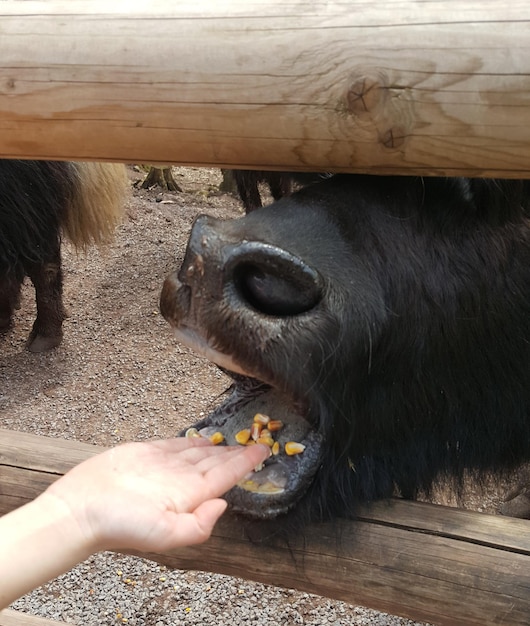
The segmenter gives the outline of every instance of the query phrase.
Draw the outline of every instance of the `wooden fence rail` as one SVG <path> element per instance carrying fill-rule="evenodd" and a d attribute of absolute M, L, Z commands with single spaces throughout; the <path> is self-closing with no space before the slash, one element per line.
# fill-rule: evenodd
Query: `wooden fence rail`
<path fill-rule="evenodd" d="M 133 2 L 92 0 L 0 1 L 0 157 L 175 163 L 207 166 L 419 174 L 530 177 L 530 4 L 524 0 L 478 2 L 474 0 L 419 2 L 411 0 L 345 1 L 226 0 Z"/>
<path fill-rule="evenodd" d="M 360 1 L 213 0 L 174 2 L 159 0 L 143 3 L 70 0 L 12 0 L 0 3 L 0 158 L 40 158 L 189 164 L 203 166 L 387 173 L 530 177 L 530 4 L 523 0 L 479 2 Z M 366 508 L 359 520 L 312 526 L 289 545 L 249 543 L 239 523 L 227 515 L 206 544 L 165 554 L 142 555 L 172 567 L 200 569 L 298 589 L 437 624 L 500 624 L 528 626 L 530 615 L 530 529 L 529 522 L 395 500 Z M 33 498 L 70 467 L 100 450 L 89 445 L 0 430 L 0 515 Z"/>
<path fill-rule="evenodd" d="M 300 590 L 439 625 L 467 624 L 472 625 L 496 624 L 528 626 L 530 613 L 530 525 L 527 521 L 399 500 L 368 506 L 357 521 L 340 520 L 332 524 L 321 524 L 308 527 L 302 536 L 291 541 L 288 548 L 282 542 L 251 543 L 238 521 L 226 515 L 218 525 L 211 539 L 203 545 L 180 549 L 166 554 L 137 554 L 174 568 L 203 570 Z M 102 449 L 90 445 L 9 431 L 0 429 L 0 515 L 38 495 L 45 487 L 75 464 Z"/>

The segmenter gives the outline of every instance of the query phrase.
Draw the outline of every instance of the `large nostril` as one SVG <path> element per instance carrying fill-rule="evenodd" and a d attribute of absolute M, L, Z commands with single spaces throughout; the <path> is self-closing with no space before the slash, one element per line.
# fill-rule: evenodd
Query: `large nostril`
<path fill-rule="evenodd" d="M 234 278 L 236 287 L 243 298 L 254 308 L 265 314 L 277 316 L 291 316 L 300 314 L 313 308 L 320 299 L 320 294 L 310 286 L 309 290 L 306 285 L 299 285 L 288 279 L 269 273 L 261 268 L 249 264 L 245 264 L 237 268 Z"/>
<path fill-rule="evenodd" d="M 248 242 L 241 247 L 245 250 L 238 250 L 238 260 L 232 264 L 232 276 L 233 284 L 239 296 L 253 308 L 265 314 L 275 316 L 292 316 L 301 314 L 315 307 L 322 297 L 322 292 L 320 275 L 298 258 L 283 250 L 272 246 Z"/>

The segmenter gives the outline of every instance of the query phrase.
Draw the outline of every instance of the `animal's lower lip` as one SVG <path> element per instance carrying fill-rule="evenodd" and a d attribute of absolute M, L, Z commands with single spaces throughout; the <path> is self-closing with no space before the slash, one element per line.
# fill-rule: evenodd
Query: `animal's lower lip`
<path fill-rule="evenodd" d="M 271 419 L 280 419 L 285 425 L 277 436 L 282 452 L 277 456 L 272 456 L 265 464 L 265 468 L 260 472 L 251 473 L 242 481 L 228 492 L 225 497 L 233 511 L 256 519 L 269 519 L 286 512 L 293 507 L 308 489 L 320 464 L 322 436 L 311 427 L 307 420 L 291 409 L 289 399 L 267 385 L 245 377 L 235 381 L 232 395 L 209 416 L 193 427 L 204 430 L 205 434 L 218 430 L 224 434 L 226 444 L 237 445 L 235 434 L 251 425 L 255 413 L 264 413 L 269 415 Z M 302 453 L 294 456 L 287 456 L 283 450 L 286 441 L 298 441 L 306 447 Z"/>

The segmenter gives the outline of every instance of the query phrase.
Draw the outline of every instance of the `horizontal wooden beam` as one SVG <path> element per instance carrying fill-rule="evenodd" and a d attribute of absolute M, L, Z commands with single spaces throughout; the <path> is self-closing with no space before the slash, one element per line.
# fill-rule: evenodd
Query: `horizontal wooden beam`
<path fill-rule="evenodd" d="M 61 622 L 27 614 L 14 610 L 7 609 L 0 611 L 0 626 L 64 626 L 67 622 Z"/>
<path fill-rule="evenodd" d="M 396 500 L 365 507 L 357 521 L 342 520 L 307 527 L 302 536 L 291 539 L 287 548 L 285 543 L 271 540 L 259 543 L 249 541 L 242 523 L 226 515 L 217 526 L 211 539 L 203 545 L 185 548 L 166 554 L 137 554 L 174 568 L 200 570 L 231 575 L 278 586 L 297 589 L 439 625 L 501 623 L 505 625 L 527 626 L 530 613 L 530 522 L 425 504 Z M 67 469 L 102 449 L 83 444 L 19 433 L 0 429 L 0 515 L 34 497 Z"/>
<path fill-rule="evenodd" d="M 412 0 L 344 1 L 227 0 L 130 2 L 93 0 L 0 1 L 0 157 L 122 161 L 291 170 L 530 177 L 530 4 L 524 0 L 478 2 L 474 0 L 419 2 Z"/>

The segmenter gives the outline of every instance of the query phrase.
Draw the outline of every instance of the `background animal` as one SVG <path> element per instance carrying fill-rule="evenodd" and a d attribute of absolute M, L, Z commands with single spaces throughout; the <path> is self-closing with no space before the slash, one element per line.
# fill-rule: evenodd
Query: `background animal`
<path fill-rule="evenodd" d="M 274 200 L 278 200 L 283 197 L 292 193 L 295 188 L 316 182 L 326 176 L 326 174 L 295 172 L 269 171 L 255 170 L 232 170 L 232 172 L 240 198 L 247 213 L 263 206 L 262 198 L 259 187 L 263 184 L 267 185 Z"/>
<path fill-rule="evenodd" d="M 181 340 L 234 374 L 234 394 L 197 427 L 221 430 L 230 444 L 256 411 L 287 423 L 283 440 L 293 437 L 307 447 L 301 455 L 272 457 L 246 486 L 236 487 L 228 496 L 234 510 L 259 518 L 270 518 L 294 509 L 308 519 L 355 515 L 357 502 L 399 495 L 410 498 L 428 494 L 439 480 L 449 480 L 457 490 L 465 473 L 478 478 L 492 471 L 502 475 L 530 458 L 530 210 L 528 182 L 495 180 L 358 176 L 340 175 L 308 187 L 237 220 L 221 221 L 202 216 L 195 222 L 181 269 L 166 280 L 161 297 L 161 310 Z"/>
<path fill-rule="evenodd" d="M 37 316 L 27 342 L 27 348 L 33 352 L 46 351 L 58 345 L 62 338 L 62 325 L 65 315 L 62 297 L 61 239 L 64 235 L 79 249 L 108 241 L 122 216 L 126 179 L 125 166 L 115 164 L 9 160 L 0 160 L 0 332 L 10 326 L 14 309 L 19 306 L 20 290 L 25 276 L 29 276 L 35 288 L 37 308 Z"/>

